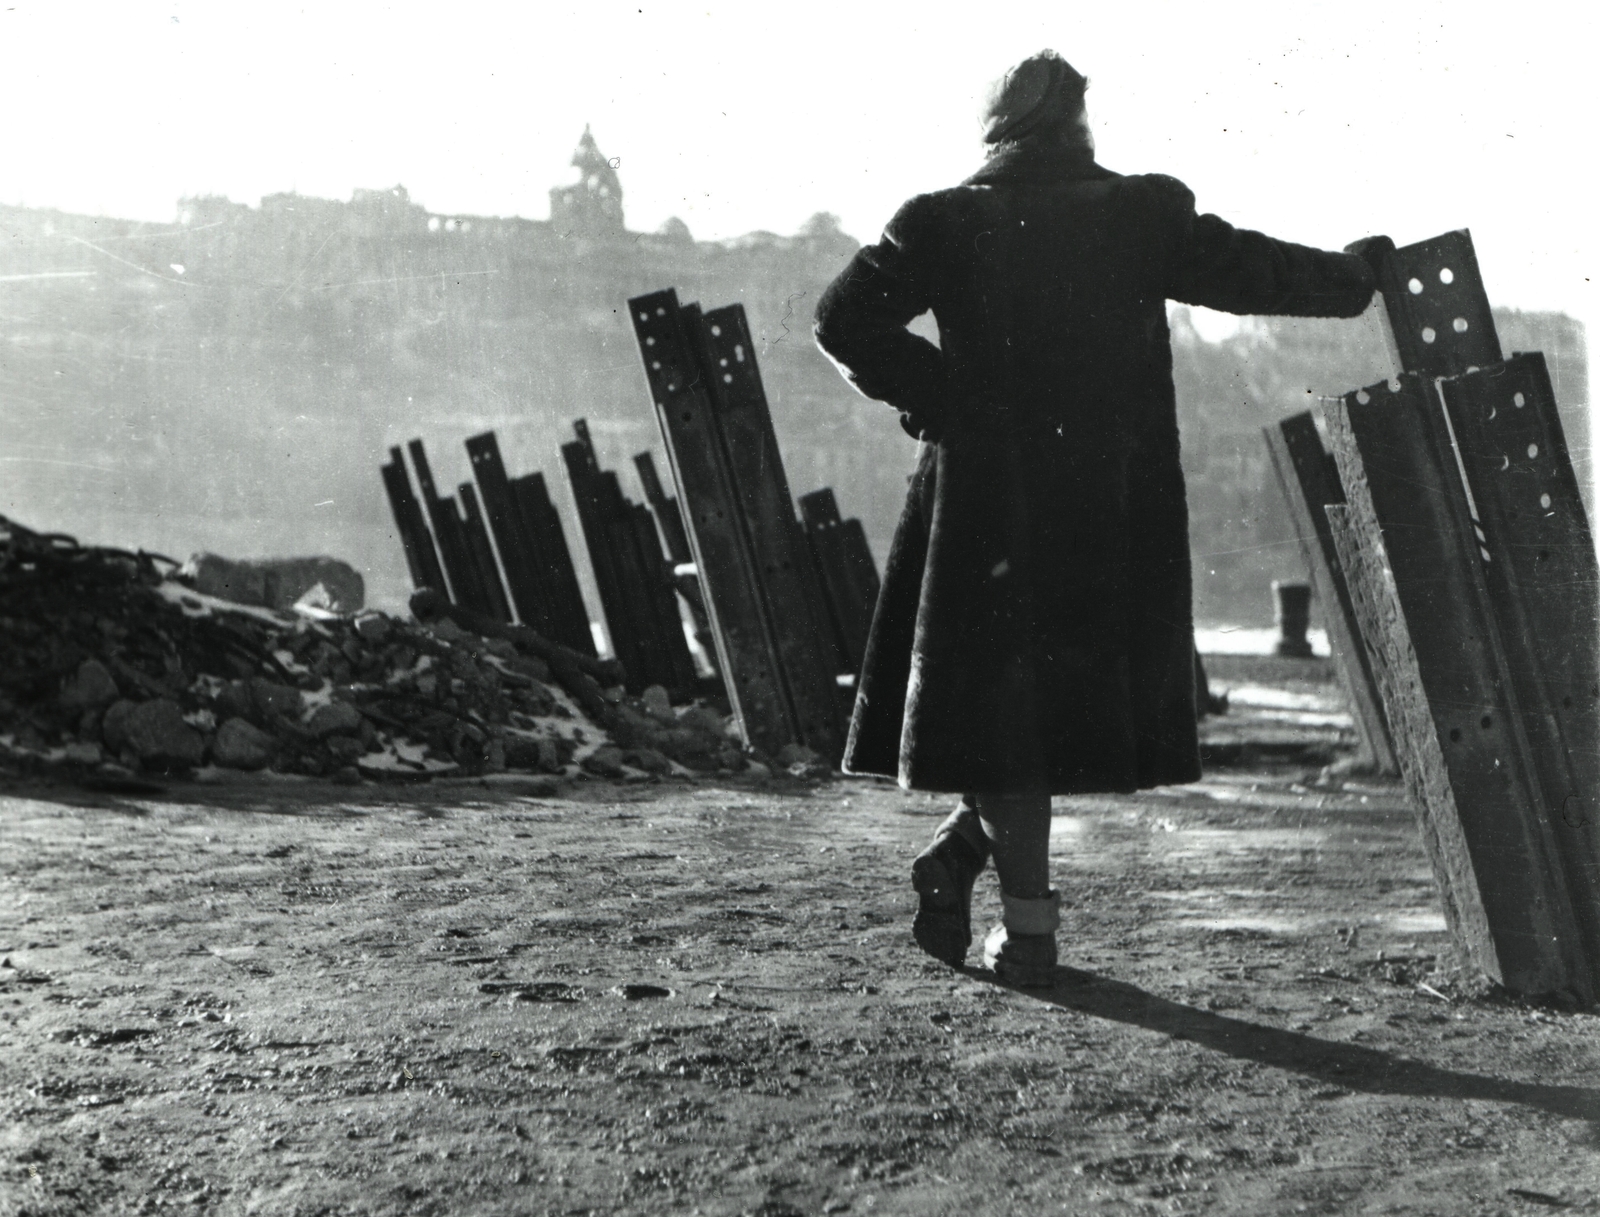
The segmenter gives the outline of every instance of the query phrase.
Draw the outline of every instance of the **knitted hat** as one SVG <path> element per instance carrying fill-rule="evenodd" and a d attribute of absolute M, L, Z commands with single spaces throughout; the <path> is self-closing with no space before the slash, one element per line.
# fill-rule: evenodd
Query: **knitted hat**
<path fill-rule="evenodd" d="M 1044 130 L 1076 117 L 1082 107 L 1087 80 L 1055 51 L 1045 49 L 1016 65 L 991 87 L 984 114 L 984 142 L 990 144 L 1019 139 L 1037 131 Z"/>

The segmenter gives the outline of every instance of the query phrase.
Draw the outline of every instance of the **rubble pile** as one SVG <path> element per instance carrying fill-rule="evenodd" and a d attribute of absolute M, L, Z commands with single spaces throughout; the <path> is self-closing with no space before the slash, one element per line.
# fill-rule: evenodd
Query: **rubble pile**
<path fill-rule="evenodd" d="M 442 614 L 428 624 L 373 612 L 344 616 L 308 607 L 292 612 L 236 605 L 199 592 L 175 578 L 177 564 L 158 555 L 82 547 L 70 538 L 33 533 L 0 517 L 0 763 L 16 769 L 50 764 L 118 773 L 180 773 L 210 766 L 348 779 L 504 772 L 574 773 L 579 768 L 610 777 L 740 769 L 747 763 L 715 709 L 702 704 L 673 707 L 659 687 L 627 699 L 613 663 L 580 656 L 523 630 L 522 637 L 482 637 Z"/>

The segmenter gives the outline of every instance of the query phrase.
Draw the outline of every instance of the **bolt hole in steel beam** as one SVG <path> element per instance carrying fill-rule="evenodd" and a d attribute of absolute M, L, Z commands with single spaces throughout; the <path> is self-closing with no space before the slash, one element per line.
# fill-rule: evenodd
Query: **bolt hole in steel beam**
<path fill-rule="evenodd" d="M 1482 289 L 1469 234 L 1463 229 L 1400 249 L 1379 277 L 1400 362 L 1405 369 L 1433 376 L 1458 374 L 1473 366 L 1482 367 L 1500 362 L 1502 358 L 1486 293 Z"/>

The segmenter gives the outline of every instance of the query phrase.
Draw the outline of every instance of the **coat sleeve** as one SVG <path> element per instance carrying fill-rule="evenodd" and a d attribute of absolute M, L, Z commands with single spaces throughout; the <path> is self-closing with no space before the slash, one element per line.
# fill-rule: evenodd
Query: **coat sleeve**
<path fill-rule="evenodd" d="M 1234 227 L 1214 214 L 1195 214 L 1193 193 L 1173 178 L 1151 179 L 1166 196 L 1175 228 L 1167 296 L 1178 301 L 1236 314 L 1348 317 L 1357 316 L 1368 306 L 1377 283 L 1366 261 L 1352 254 L 1329 252 L 1272 238 L 1262 233 Z"/>
<path fill-rule="evenodd" d="M 858 391 L 868 398 L 884 401 L 907 416 L 906 429 L 914 434 L 936 426 L 944 408 L 945 370 L 940 348 L 905 327 L 935 303 L 928 271 L 935 262 L 926 249 L 934 239 L 928 196 L 920 196 L 903 206 L 887 227 L 880 242 L 860 249 L 842 274 L 824 291 L 816 310 L 814 331 L 817 344 Z"/>

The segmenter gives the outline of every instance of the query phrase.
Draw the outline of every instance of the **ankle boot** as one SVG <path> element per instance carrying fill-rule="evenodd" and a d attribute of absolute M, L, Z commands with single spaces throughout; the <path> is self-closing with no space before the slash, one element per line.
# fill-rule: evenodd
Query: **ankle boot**
<path fill-rule="evenodd" d="M 934 840 L 912 863 L 913 888 L 919 894 L 919 907 L 913 925 L 914 939 L 926 953 L 953 967 L 962 965 L 971 942 L 970 908 L 973 885 L 987 862 L 987 849 L 979 850 L 966 835 L 952 826 L 960 811 L 941 827 Z"/>
<path fill-rule="evenodd" d="M 1052 890 L 1047 898 L 1030 900 L 1018 899 L 1002 893 L 1003 922 L 991 930 L 984 943 L 984 962 L 1002 981 L 1028 988 L 1048 987 L 1054 983 L 1057 958 L 1055 932 L 1059 925 L 1060 893 Z"/>

